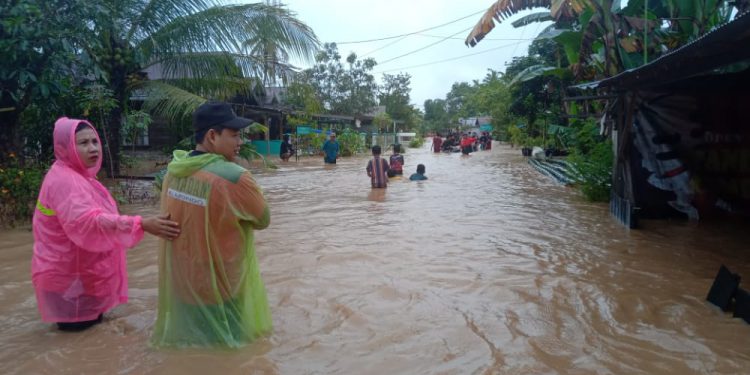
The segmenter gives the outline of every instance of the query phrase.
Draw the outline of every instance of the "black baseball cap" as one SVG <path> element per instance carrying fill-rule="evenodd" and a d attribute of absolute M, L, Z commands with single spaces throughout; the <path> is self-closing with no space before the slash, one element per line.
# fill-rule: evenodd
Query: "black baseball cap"
<path fill-rule="evenodd" d="M 197 108 L 193 114 L 193 126 L 196 133 L 217 126 L 221 126 L 225 128 L 236 129 L 238 130 L 249 126 L 253 121 L 249 119 L 238 117 L 233 110 L 230 104 L 223 102 L 206 102 Z"/>

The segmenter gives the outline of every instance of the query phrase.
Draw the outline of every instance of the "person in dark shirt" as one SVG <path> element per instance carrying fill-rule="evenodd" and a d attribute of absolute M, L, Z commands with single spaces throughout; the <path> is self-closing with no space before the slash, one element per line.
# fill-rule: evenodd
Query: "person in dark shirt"
<path fill-rule="evenodd" d="M 289 158 L 293 155 L 294 155 L 294 146 L 291 142 L 290 136 L 289 135 L 285 135 L 282 143 L 280 149 L 280 157 L 284 162 L 288 162 Z"/>

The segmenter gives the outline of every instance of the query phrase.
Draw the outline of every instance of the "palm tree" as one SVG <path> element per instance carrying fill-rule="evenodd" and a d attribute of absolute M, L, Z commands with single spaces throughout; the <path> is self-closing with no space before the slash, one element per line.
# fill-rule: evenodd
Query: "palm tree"
<path fill-rule="evenodd" d="M 255 40 L 262 34 L 266 44 L 275 43 L 279 50 L 290 51 L 294 56 L 306 61 L 311 60 L 318 44 L 315 33 L 289 11 L 281 7 L 262 3 L 235 5 L 224 5 L 214 0 L 104 0 L 100 2 L 102 13 L 92 19 L 93 39 L 95 43 L 83 47 L 108 83 L 119 105 L 108 116 L 112 142 L 110 147 L 115 154 L 119 148 L 119 130 L 123 115 L 133 94 L 145 99 L 144 107 L 151 112 L 174 119 L 186 116 L 208 99 L 226 99 L 240 93 L 246 93 L 267 74 L 264 54 L 245 54 L 244 42 Z M 118 173 L 117 157 L 115 156 L 114 172 Z"/>
<path fill-rule="evenodd" d="M 290 58 L 301 60 L 310 61 L 314 59 L 314 52 L 319 48 L 319 44 L 312 31 L 307 25 L 293 18 L 281 23 L 279 18 L 267 17 L 258 20 L 253 24 L 254 34 L 252 38 L 244 41 L 243 48 L 249 55 L 259 59 L 263 75 L 262 80 L 265 85 L 275 84 L 279 79 L 284 85 L 288 82 L 296 71 L 295 67 L 290 64 Z M 286 12 L 278 0 L 266 0 L 266 4 L 273 7 L 280 12 Z"/>

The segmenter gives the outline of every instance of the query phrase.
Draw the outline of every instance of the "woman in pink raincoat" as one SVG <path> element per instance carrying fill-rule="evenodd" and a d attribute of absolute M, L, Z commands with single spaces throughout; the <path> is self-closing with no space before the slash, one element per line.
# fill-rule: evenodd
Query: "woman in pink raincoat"
<path fill-rule="evenodd" d="M 53 136 L 55 161 L 45 177 L 41 187 L 33 220 L 34 246 L 32 262 L 32 279 L 42 320 L 57 323 L 60 330 L 83 330 L 101 321 L 103 313 L 127 301 L 127 279 L 125 250 L 134 246 L 143 238 L 144 231 L 169 239 L 175 238 L 179 233 L 178 224 L 165 217 L 120 216 L 115 202 L 109 192 L 95 177 L 101 167 L 102 156 L 100 139 L 92 125 L 84 120 L 62 118 L 56 120 Z"/>

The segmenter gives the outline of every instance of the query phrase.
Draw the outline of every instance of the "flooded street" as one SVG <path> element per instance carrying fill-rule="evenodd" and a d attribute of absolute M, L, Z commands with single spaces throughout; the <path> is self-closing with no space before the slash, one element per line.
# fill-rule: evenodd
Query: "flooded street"
<path fill-rule="evenodd" d="M 404 180 L 392 180 L 387 190 L 372 190 L 365 169 L 368 157 L 344 158 L 334 167 L 323 166 L 322 157 L 281 165 L 279 169 L 255 174 L 271 205 L 271 227 L 256 233 L 256 246 L 274 320 L 273 334 L 237 351 L 198 350 L 156 350 L 147 345 L 157 313 L 157 240 L 150 236 L 129 253 L 130 302 L 106 314 L 104 323 L 82 333 L 60 333 L 39 319 L 30 278 L 32 236 L 28 228 L 0 232 L 0 325 L 0 374 L 564 374 L 737 374 L 750 372 L 750 326 L 704 301 L 720 263 L 746 278 L 740 285 L 750 289 L 749 225 L 646 221 L 642 230 L 629 231 L 612 219 L 605 205 L 585 202 L 574 189 L 558 185 L 529 166 L 519 151 L 504 145 L 468 156 L 429 153 L 429 142 L 422 150 L 407 149 Z M 408 182 L 418 163 L 426 164 L 427 182 Z M 157 206 L 124 206 L 126 213 L 156 213 Z"/>

